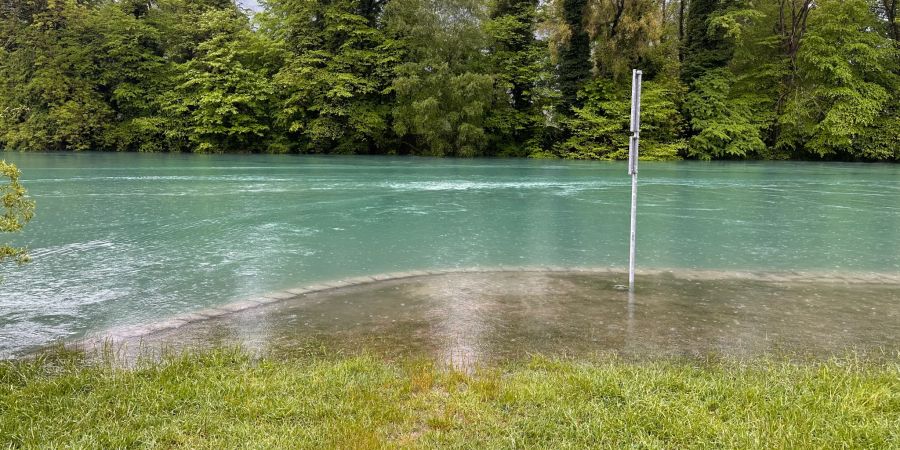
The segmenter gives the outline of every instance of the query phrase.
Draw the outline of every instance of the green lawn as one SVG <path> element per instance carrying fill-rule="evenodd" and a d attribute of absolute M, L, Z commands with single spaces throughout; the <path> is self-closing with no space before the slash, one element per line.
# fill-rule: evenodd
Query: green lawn
<path fill-rule="evenodd" d="M 700 447 L 803 448 L 843 447 L 900 448 L 900 361 L 860 362 L 852 359 L 803 364 L 766 360 L 750 362 L 633 362 L 611 359 L 588 362 L 558 361 L 539 358 L 467 374 L 418 362 L 385 362 L 373 357 L 325 357 L 256 361 L 237 351 L 221 350 L 197 355 L 185 355 L 127 370 L 108 364 L 87 364 L 78 355 L 56 352 L 31 361 L 0 362 L 0 447 L 157 447 L 216 448 L 255 447 L 521 447 L 570 448 L 590 446 L 676 448 Z"/>

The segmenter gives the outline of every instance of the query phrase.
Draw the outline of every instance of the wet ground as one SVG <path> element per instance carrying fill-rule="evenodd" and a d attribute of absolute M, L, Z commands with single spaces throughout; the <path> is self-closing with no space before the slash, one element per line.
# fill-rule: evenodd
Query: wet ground
<path fill-rule="evenodd" d="M 635 294 L 616 288 L 627 279 L 622 273 L 600 272 L 460 272 L 389 279 L 312 292 L 208 319 L 187 321 L 175 328 L 118 338 L 114 345 L 130 354 L 140 347 L 188 349 L 237 344 L 251 351 L 275 356 L 314 351 L 357 353 L 364 350 L 388 357 L 424 357 L 457 364 L 488 363 L 520 358 L 536 353 L 555 356 L 587 357 L 611 353 L 634 358 L 679 357 L 747 357 L 770 355 L 822 358 L 851 352 L 868 356 L 895 354 L 900 348 L 900 285 L 895 278 L 820 277 L 698 272 L 642 274 Z"/>

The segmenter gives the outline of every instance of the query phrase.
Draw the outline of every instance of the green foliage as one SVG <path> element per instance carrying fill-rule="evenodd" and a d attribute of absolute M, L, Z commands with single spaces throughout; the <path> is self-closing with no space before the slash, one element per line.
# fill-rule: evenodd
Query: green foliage
<path fill-rule="evenodd" d="M 574 116 L 566 122 L 573 135 L 562 144 L 562 154 L 569 158 L 590 159 L 627 159 L 630 134 L 630 86 L 602 80 L 593 83 L 584 90 L 585 106 L 574 110 Z M 647 82 L 643 84 L 640 142 L 640 155 L 642 160 L 665 160 L 680 159 L 679 154 L 684 148 L 684 142 L 681 138 L 682 120 L 675 103 L 681 95 L 679 81 L 671 79 Z"/>
<path fill-rule="evenodd" d="M 628 157 L 631 85 L 630 77 L 633 68 L 641 68 L 644 73 L 641 140 L 641 159 L 664 160 L 679 159 L 685 146 L 682 136 L 683 120 L 679 107 L 685 90 L 677 76 L 677 42 L 663 38 L 672 29 L 665 26 L 666 12 L 663 5 L 654 0 L 626 2 L 594 0 L 588 3 L 585 22 L 592 46 L 591 59 L 596 75 L 578 94 L 578 105 L 562 121 L 565 126 L 567 138 L 558 147 L 561 154 L 570 158 L 623 159 Z"/>
<path fill-rule="evenodd" d="M 493 156 L 570 157 L 612 159 L 622 157 L 628 135 L 624 125 L 630 69 L 642 68 L 646 85 L 642 145 L 647 158 L 730 158 L 830 159 L 895 161 L 900 159 L 900 30 L 896 0 L 609 0 L 267 0 L 265 10 L 250 17 L 230 0 L 0 0 L 0 148 L 29 151 L 55 150 L 295 152 Z"/>
<path fill-rule="evenodd" d="M 798 53 L 799 78 L 779 120 L 783 130 L 778 142 L 780 146 L 803 149 L 821 156 L 840 154 L 850 158 L 880 156 L 884 159 L 896 158 L 897 148 L 877 145 L 882 136 L 896 139 L 900 125 L 896 111 L 896 97 L 900 85 L 896 71 L 897 49 L 887 37 L 872 31 L 876 24 L 866 0 L 820 0 L 809 18 L 809 30 Z"/>
<path fill-rule="evenodd" d="M 78 57 L 90 62 L 87 71 L 78 74 L 91 83 L 91 88 L 114 114 L 106 118 L 107 124 L 101 137 L 84 148 L 113 148 L 119 150 L 131 150 L 150 151 L 164 149 L 160 134 L 145 124 L 158 114 L 156 101 L 165 91 L 165 61 L 160 52 L 160 33 L 147 23 L 135 17 L 122 5 L 106 3 L 86 16 L 84 21 L 72 28 L 82 42 L 78 48 L 81 53 Z"/>
<path fill-rule="evenodd" d="M 175 87 L 162 96 L 163 111 L 171 120 L 172 126 L 164 133 L 173 142 L 189 144 L 189 148 L 199 152 L 209 152 L 233 150 L 244 151 L 266 148 L 265 142 L 273 133 L 270 112 L 275 103 L 275 87 L 271 80 L 280 65 L 280 52 L 278 46 L 264 35 L 254 33 L 245 17 L 228 10 L 210 10 L 199 16 L 196 23 L 197 30 L 206 38 L 193 49 L 193 58 L 175 66 Z"/>
<path fill-rule="evenodd" d="M 28 198 L 26 190 L 19 182 L 20 172 L 17 167 L 5 161 L 0 161 L 0 176 L 9 179 L 8 183 L 0 185 L 0 200 L 3 206 L 3 211 L 0 215 L 0 233 L 19 232 L 32 218 L 34 213 L 34 202 Z M 5 244 L 0 246 L 0 262 L 10 259 L 15 259 L 20 265 L 28 261 L 28 255 L 25 248 L 16 248 Z"/>
<path fill-rule="evenodd" d="M 83 56 L 93 49 L 82 45 L 79 34 L 73 27 L 79 24 L 88 13 L 87 8 L 72 1 L 59 1 L 42 8 L 35 7 L 25 22 L 5 18 L 5 35 L 0 38 L 8 43 L 0 54 L 0 134 L 0 143 L 7 147 L 26 150 L 86 149 L 99 140 L 113 112 L 92 87 L 90 80 L 79 75 L 91 69 L 91 61 Z"/>
<path fill-rule="evenodd" d="M 690 112 L 690 126 L 694 132 L 689 141 L 688 152 L 690 156 L 705 159 L 728 157 L 732 158 L 754 156 L 761 154 L 766 148 L 762 135 L 762 129 L 766 124 L 758 122 L 756 112 L 760 103 L 765 104 L 767 100 L 765 96 L 757 96 L 752 93 L 734 95 L 735 76 L 727 69 L 721 68 L 708 71 L 694 81 L 691 90 L 686 96 L 684 108 Z"/>
<path fill-rule="evenodd" d="M 277 117 L 291 133 L 299 135 L 305 143 L 301 150 L 314 152 L 335 151 L 341 153 L 369 152 L 378 144 L 384 143 L 388 125 L 389 97 L 384 94 L 389 82 L 389 73 L 395 62 L 392 49 L 386 45 L 382 31 L 373 26 L 367 14 L 376 14 L 358 0 L 341 0 L 330 2 L 315 0 L 278 0 L 270 3 L 272 13 L 266 20 L 274 37 L 287 45 L 292 54 L 276 76 L 276 87 L 286 94 Z M 304 20 L 309 17 L 316 17 L 315 21 Z"/>
<path fill-rule="evenodd" d="M 559 0 L 561 4 L 561 14 L 565 28 L 564 33 L 565 37 L 558 50 L 558 85 L 561 96 L 561 109 L 566 112 L 581 105 L 578 93 L 590 78 L 590 39 L 584 25 L 584 17 L 588 2 L 587 0 Z"/>
<path fill-rule="evenodd" d="M 758 99 L 751 91 L 746 97 L 736 85 L 736 77 L 729 66 L 735 52 L 736 42 L 740 43 L 748 21 L 758 17 L 757 11 L 741 9 L 730 2 L 724 3 L 718 0 L 694 0 L 690 5 L 686 22 L 687 34 L 683 43 L 681 77 L 688 87 L 683 110 L 689 122 L 691 131 L 687 149 L 688 156 L 704 159 L 726 157 L 730 158 L 753 157 L 765 151 L 766 145 L 761 136 L 760 124 L 755 122 L 754 108 Z"/>
<path fill-rule="evenodd" d="M 394 131 L 412 153 L 440 156 L 473 156 L 482 154 L 487 143 L 485 120 L 488 110 L 494 102 L 494 78 L 488 70 L 488 57 L 480 50 L 486 46 L 488 39 L 480 25 L 484 18 L 478 4 L 469 0 L 393 0 L 386 9 L 387 31 L 393 48 L 397 48 L 403 62 L 396 67 L 394 78 L 389 90 L 396 98 L 392 112 Z"/>
<path fill-rule="evenodd" d="M 652 79 L 658 72 L 669 70 L 677 55 L 677 41 L 666 40 L 664 35 L 672 30 L 666 28 L 664 22 L 665 16 L 664 3 L 654 0 L 619 1 L 613 0 L 593 0 L 589 5 L 587 16 L 587 28 L 592 44 L 592 59 L 595 70 L 602 78 L 610 78 L 625 82 L 629 81 L 632 69 L 639 68 Z"/>
<path fill-rule="evenodd" d="M 779 2 L 771 1 L 754 4 L 731 3 L 708 16 L 709 35 L 719 38 L 721 48 L 731 47 L 733 51 L 726 65 L 692 72 L 686 56 L 683 74 L 695 76 L 683 107 L 692 129 L 688 155 L 701 158 L 792 158 L 817 157 L 857 160 L 896 160 L 900 125 L 897 121 L 896 95 L 898 74 L 897 51 L 865 0 L 840 0 L 811 3 L 801 1 Z"/>
<path fill-rule="evenodd" d="M 724 67 L 730 62 L 733 51 L 733 42 L 727 37 L 734 36 L 734 28 L 716 26 L 712 19 L 719 18 L 719 23 L 722 24 L 722 13 L 728 9 L 730 0 L 691 0 L 686 21 L 686 36 L 683 43 L 682 80 L 690 86 L 694 80 L 703 76 L 707 71 Z"/>
<path fill-rule="evenodd" d="M 548 104 L 544 78 L 549 71 L 547 67 L 549 59 L 546 53 L 546 45 L 534 38 L 538 18 L 536 1 L 530 0 L 499 0 L 492 5 L 490 17 L 484 26 L 488 39 L 489 59 L 488 63 L 493 71 L 496 94 L 494 103 L 488 112 L 486 127 L 493 147 L 503 154 L 523 155 L 528 153 L 528 147 L 538 146 L 539 133 L 545 121 L 543 111 Z"/>
<path fill-rule="evenodd" d="M 97 149 L 158 151 L 162 150 L 205 149 L 209 138 L 197 124 L 206 119 L 190 116 L 197 100 L 180 111 L 165 108 L 171 105 L 173 90 L 185 86 L 184 74 L 210 78 L 217 76 L 197 67 L 213 68 L 209 61 L 193 61 L 194 56 L 208 57 L 219 51 L 210 47 L 227 42 L 221 38 L 201 49 L 199 45 L 211 37 L 209 18 L 204 12 L 217 7 L 237 13 L 230 1 L 192 2 L 184 0 L 162 0 L 151 7 L 139 2 L 80 2 L 67 1 L 29 2 L 28 14 L 18 11 L 17 17 L 3 15 L 4 33 L 7 45 L 2 48 L 0 96 L 0 146 L 21 150 L 78 150 Z M 259 37 L 246 25 L 239 45 L 252 46 Z M 227 136 L 242 136 L 244 130 L 237 129 Z M 201 86 L 210 80 L 190 80 Z M 235 49 L 222 49 L 225 54 Z M 238 128 L 247 124 L 236 122 Z M 219 58 L 227 62 L 228 55 Z M 215 24 L 225 26 L 224 20 Z"/>

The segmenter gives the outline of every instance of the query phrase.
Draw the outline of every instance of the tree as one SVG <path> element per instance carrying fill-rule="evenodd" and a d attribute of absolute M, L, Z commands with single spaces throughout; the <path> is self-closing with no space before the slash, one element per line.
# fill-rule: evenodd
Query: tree
<path fill-rule="evenodd" d="M 488 63 L 492 70 L 497 92 L 496 101 L 491 107 L 485 123 L 494 145 L 501 153 L 524 155 L 528 147 L 535 147 L 539 145 L 535 140 L 544 122 L 543 111 L 545 103 L 542 98 L 542 86 L 548 78 L 546 44 L 535 37 L 538 13 L 536 0 L 497 0 L 492 6 L 489 20 L 484 25 L 487 36 L 490 59 Z"/>
<path fill-rule="evenodd" d="M 685 110 L 690 111 L 690 127 L 694 134 L 689 138 L 688 155 L 701 159 L 724 158 L 738 158 L 763 154 L 767 148 L 761 132 L 767 124 L 758 120 L 758 104 L 766 102 L 766 98 L 742 92 L 734 75 L 727 67 L 708 71 L 692 82 L 692 90 L 686 95 Z"/>
<path fill-rule="evenodd" d="M 103 3 L 85 16 L 84 20 L 72 26 L 72 30 L 78 37 L 78 48 L 83 58 L 91 63 L 79 76 L 90 81 L 92 89 L 113 113 L 106 118 L 103 134 L 91 145 L 91 149 L 104 149 L 150 151 L 168 150 L 169 146 L 165 136 L 165 124 L 161 117 L 158 101 L 165 92 L 172 88 L 167 64 L 162 48 L 160 32 L 144 19 L 149 10 L 148 2 Z"/>
<path fill-rule="evenodd" d="M 693 2 L 691 7 L 706 8 L 702 14 L 696 10 L 689 17 L 689 32 L 702 32 L 703 36 L 690 38 L 691 42 L 686 44 L 682 80 L 688 80 L 688 89 L 682 109 L 689 125 L 687 156 L 700 159 L 761 157 L 774 158 L 780 156 L 771 152 L 767 134 L 775 125 L 774 103 L 780 89 L 785 68 L 778 38 L 773 38 L 771 22 L 763 19 L 770 15 L 746 4 L 735 2 L 719 6 Z M 714 42 L 710 50 L 700 44 Z"/>
<path fill-rule="evenodd" d="M 591 39 L 594 66 L 601 77 L 623 80 L 627 79 L 634 68 L 641 68 L 648 77 L 652 77 L 672 60 L 678 49 L 664 40 L 664 9 L 657 0 L 592 0 L 588 3 L 586 28 Z"/>
<path fill-rule="evenodd" d="M 889 160 L 900 159 L 900 25 L 896 0 L 388 0 L 266 0 L 266 10 L 250 17 L 230 0 L 0 0 L 0 147 L 13 150 L 226 151 L 419 154 L 441 156 L 497 155 L 543 157 L 617 158 L 625 156 L 629 74 L 634 67 L 645 71 L 643 155 L 654 158 L 721 158 Z"/>
<path fill-rule="evenodd" d="M 395 62 L 392 49 L 386 46 L 383 32 L 375 26 L 381 11 L 382 2 L 355 0 L 278 0 L 270 2 L 271 10 L 266 22 L 273 37 L 285 44 L 291 55 L 276 76 L 276 85 L 287 94 L 277 116 L 290 132 L 298 134 L 306 143 L 301 150 L 317 152 L 362 153 L 374 152 L 378 145 L 385 143 L 388 126 L 389 98 L 385 93 L 390 81 L 390 73 Z"/>
<path fill-rule="evenodd" d="M 26 190 L 19 182 L 20 172 L 16 166 L 5 161 L 0 161 L 0 175 L 9 179 L 8 183 L 0 185 L 0 198 L 3 204 L 3 212 L 0 216 L 0 232 L 18 232 L 32 219 L 34 212 L 34 202 L 28 198 Z M 5 244 L 0 246 L 0 262 L 13 259 L 22 264 L 28 261 L 27 249 L 17 248 Z"/>
<path fill-rule="evenodd" d="M 561 2 L 562 26 L 559 31 L 561 36 L 557 51 L 558 55 L 558 82 L 561 95 L 561 108 L 565 112 L 582 105 L 578 95 L 585 82 L 591 78 L 591 65 L 590 38 L 585 27 L 585 16 L 588 0 L 558 0 Z"/>
<path fill-rule="evenodd" d="M 893 40 L 895 45 L 900 45 L 900 17 L 898 13 L 900 0 L 880 0 L 875 6 L 879 19 L 883 22 L 885 27 L 888 31 L 888 36 Z"/>
<path fill-rule="evenodd" d="M 610 159 L 627 158 L 630 99 L 630 77 L 632 69 L 639 68 L 644 72 L 643 126 L 642 137 L 643 159 L 676 159 L 685 142 L 681 138 L 682 118 L 678 108 L 683 89 L 677 77 L 678 65 L 673 63 L 677 54 L 677 42 L 663 38 L 666 32 L 663 6 L 655 0 L 590 0 L 587 5 L 584 27 L 590 38 L 591 51 L 595 75 L 578 94 L 579 103 L 563 121 L 569 136 L 558 145 L 559 153 L 567 157 Z"/>
<path fill-rule="evenodd" d="M 281 52 L 277 45 L 262 34 L 254 33 L 245 16 L 236 14 L 234 10 L 210 10 L 199 16 L 196 27 L 206 36 L 192 51 L 194 57 L 176 66 L 176 87 L 162 97 L 164 112 L 169 115 L 174 126 L 166 131 L 168 137 L 200 152 L 267 150 L 272 137 L 277 135 L 270 112 L 274 108 L 276 91 L 272 78 L 280 66 Z"/>
<path fill-rule="evenodd" d="M 897 50 L 888 37 L 873 31 L 877 26 L 866 0 L 819 0 L 809 19 L 809 28 L 802 47 L 797 50 L 796 61 L 798 74 L 795 86 L 786 100 L 784 113 L 778 118 L 783 129 L 778 145 L 805 150 L 819 156 L 838 155 L 849 158 L 896 157 L 896 146 L 883 147 L 877 144 L 881 135 L 896 137 L 900 126 L 896 110 L 896 93 L 899 86 L 897 73 L 892 71 L 896 64 Z"/>
<path fill-rule="evenodd" d="M 630 86 L 605 79 L 597 79 L 583 91 L 585 106 L 575 109 L 572 117 L 567 120 L 567 124 L 572 131 L 572 136 L 562 143 L 563 155 L 569 158 L 588 159 L 628 159 L 630 117 Z M 675 100 L 680 97 L 680 84 L 675 79 L 662 77 L 657 81 L 648 81 L 643 83 L 640 138 L 641 160 L 666 160 L 679 159 L 679 153 L 686 144 L 680 138 L 682 122 Z"/>
<path fill-rule="evenodd" d="M 29 8 L 20 10 L 12 17 L 5 17 L 5 43 L 0 57 L 0 144 L 12 149 L 29 150 L 81 150 L 91 148 L 95 142 L 100 141 L 113 112 L 93 87 L 92 81 L 82 75 L 91 69 L 91 60 L 84 55 L 92 50 L 82 45 L 75 28 L 89 13 L 88 8 L 72 0 L 62 0 L 50 2 L 28 2 Z"/>
<path fill-rule="evenodd" d="M 485 130 L 485 119 L 489 108 L 494 102 L 494 78 L 490 72 L 486 55 L 487 37 L 481 25 L 484 19 L 484 11 L 477 2 L 469 0 L 394 0 L 386 7 L 387 30 L 391 46 L 397 48 L 403 62 L 397 66 L 390 91 L 396 97 L 392 112 L 394 132 L 401 137 L 406 152 L 438 156 L 472 156 L 483 154 L 488 142 Z"/>
<path fill-rule="evenodd" d="M 720 27 L 711 26 L 711 20 L 719 15 L 729 7 L 728 0 L 691 0 L 689 4 L 682 52 L 683 56 L 681 75 L 683 82 L 689 86 L 708 71 L 724 67 L 731 61 L 733 50 L 733 42 L 727 38 L 726 31 Z"/>

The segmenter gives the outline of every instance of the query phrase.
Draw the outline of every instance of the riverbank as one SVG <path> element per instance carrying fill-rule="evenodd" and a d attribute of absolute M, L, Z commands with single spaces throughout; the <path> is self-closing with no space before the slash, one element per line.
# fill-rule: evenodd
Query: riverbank
<path fill-rule="evenodd" d="M 514 267 L 443 269 L 387 273 L 336 280 L 243 298 L 226 304 L 131 326 L 113 328 L 67 343 L 74 348 L 90 350 L 109 346 L 123 359 L 132 360 L 151 348 L 208 349 L 237 346 L 255 354 L 292 356 L 299 349 L 321 347 L 333 352 L 355 352 L 360 348 L 389 359 L 424 358 L 462 366 L 518 360 L 531 354 L 564 355 L 585 359 L 601 353 L 645 359 L 715 355 L 736 358 L 755 358 L 775 354 L 785 357 L 822 359 L 841 354 L 879 355 L 897 350 L 898 316 L 900 312 L 900 273 L 754 272 L 682 270 L 639 270 L 638 289 L 630 294 L 621 288 L 628 278 L 623 269 L 596 267 Z"/>
<path fill-rule="evenodd" d="M 465 447 L 568 446 L 729 447 L 746 448 L 851 447 L 888 448 L 900 446 L 900 360 L 893 358 L 878 363 L 845 358 L 827 362 L 798 364 L 767 359 L 719 361 L 673 360 L 637 363 L 613 358 L 589 361 L 534 359 L 464 373 L 430 363 L 407 360 L 388 362 L 372 357 L 307 356 L 289 359 L 254 359 L 239 351 L 218 349 L 143 363 L 130 370 L 108 361 L 88 363 L 78 352 L 52 352 L 33 359 L 0 362 L 0 442 L 1 446 L 116 448 L 137 446 L 198 448 L 273 447 L 345 448 L 461 446 Z"/>

